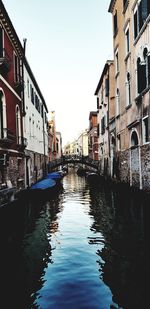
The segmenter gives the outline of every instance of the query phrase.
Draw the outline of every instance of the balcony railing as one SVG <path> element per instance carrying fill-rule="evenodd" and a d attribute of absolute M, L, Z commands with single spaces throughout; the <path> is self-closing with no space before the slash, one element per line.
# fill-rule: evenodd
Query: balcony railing
<path fill-rule="evenodd" d="M 3 47 L 2 52 L 0 58 L 0 64 L 1 72 L 3 73 L 7 73 L 10 69 L 10 59 L 5 49 Z"/>

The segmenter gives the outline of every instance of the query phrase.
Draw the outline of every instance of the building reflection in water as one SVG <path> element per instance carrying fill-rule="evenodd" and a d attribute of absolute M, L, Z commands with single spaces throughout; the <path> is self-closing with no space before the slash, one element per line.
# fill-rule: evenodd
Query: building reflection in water
<path fill-rule="evenodd" d="M 51 233 L 54 233 L 58 227 L 57 222 L 57 214 L 59 213 L 61 206 L 60 202 L 61 194 L 52 200 L 43 202 L 35 202 L 29 203 L 15 204 L 14 207 L 6 209 L 0 209 L 0 246 L 1 250 L 0 259 L 0 267 L 1 303 L 5 304 L 4 308 L 10 308 L 10 302 L 11 304 L 11 308 L 20 309 L 26 309 L 31 307 L 36 297 L 36 292 L 44 285 L 44 276 L 48 263 L 53 263 L 52 254 L 52 250 L 50 242 L 51 237 Z"/>
<path fill-rule="evenodd" d="M 93 241 L 99 243 L 97 254 L 98 258 L 97 263 L 99 264 L 100 278 L 103 279 L 104 283 L 110 287 L 113 297 L 113 301 L 119 305 L 119 308 L 129 309 L 148 308 L 149 300 L 149 286 L 148 284 L 150 276 L 150 226 L 149 221 L 150 215 L 149 200 L 149 196 L 140 196 L 132 193 L 126 192 L 113 191 L 109 188 L 100 187 L 94 188 L 90 187 L 91 205 L 90 210 L 90 214 L 95 219 L 90 229 L 95 232 L 95 236 L 99 231 L 102 235 L 101 239 L 95 237 Z M 93 243 L 91 239 L 89 243 Z"/>

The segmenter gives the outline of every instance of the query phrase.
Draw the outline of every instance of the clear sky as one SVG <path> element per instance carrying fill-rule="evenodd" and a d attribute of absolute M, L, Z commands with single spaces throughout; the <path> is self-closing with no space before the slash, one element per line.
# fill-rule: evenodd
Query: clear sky
<path fill-rule="evenodd" d="M 63 144 L 76 138 L 83 129 L 88 128 L 89 122 L 89 112 L 97 109 L 94 93 L 104 66 L 106 61 L 112 58 L 112 17 L 108 10 L 110 0 L 28 0 L 24 1 L 16 0 L 2 0 L 9 15 L 22 44 L 23 38 L 27 38 L 26 51 L 26 56 L 35 77 L 47 104 L 49 111 L 55 110 L 56 118 L 56 130 L 62 132 Z"/>

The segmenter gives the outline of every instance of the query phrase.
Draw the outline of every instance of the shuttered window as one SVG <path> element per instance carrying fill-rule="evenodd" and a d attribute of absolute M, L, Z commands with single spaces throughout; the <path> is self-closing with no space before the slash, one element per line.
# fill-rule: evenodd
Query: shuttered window
<path fill-rule="evenodd" d="M 105 79 L 105 96 L 108 97 L 109 95 L 109 78 Z"/>

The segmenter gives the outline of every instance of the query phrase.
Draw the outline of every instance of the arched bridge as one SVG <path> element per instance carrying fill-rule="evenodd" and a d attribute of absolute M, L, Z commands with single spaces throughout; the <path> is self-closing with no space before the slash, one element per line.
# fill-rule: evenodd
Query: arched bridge
<path fill-rule="evenodd" d="M 66 156 L 62 156 L 61 158 L 51 161 L 48 165 L 48 169 L 51 170 L 52 170 L 57 167 L 62 165 L 62 166 L 70 164 L 83 164 L 90 167 L 97 169 L 98 169 L 99 165 L 99 161 L 93 160 L 88 157 L 80 156 L 76 157 L 70 156 L 64 157 Z"/>

